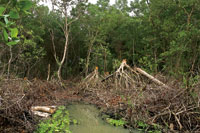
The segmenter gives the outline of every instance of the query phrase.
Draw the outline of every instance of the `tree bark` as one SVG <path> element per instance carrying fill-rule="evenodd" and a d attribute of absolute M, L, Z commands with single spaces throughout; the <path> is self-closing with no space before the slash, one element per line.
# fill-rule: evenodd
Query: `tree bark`
<path fill-rule="evenodd" d="M 50 64 L 48 64 L 48 71 L 47 75 L 48 73 L 47 77 L 47 81 L 49 81 L 50 77 Z"/>
<path fill-rule="evenodd" d="M 65 37 L 66 41 L 65 39 L 65 44 L 63 56 L 61 61 L 59 65 L 58 72 L 57 70 L 58 74 L 58 78 L 61 82 L 62 78 L 61 74 L 63 65 L 65 61 L 67 51 L 68 45 L 68 40 L 69 42 L 68 37 L 69 32 L 68 27 L 68 19 L 66 14 L 67 14 L 67 11 L 65 11 L 66 15 L 65 13 L 66 17 L 65 15 Z"/>

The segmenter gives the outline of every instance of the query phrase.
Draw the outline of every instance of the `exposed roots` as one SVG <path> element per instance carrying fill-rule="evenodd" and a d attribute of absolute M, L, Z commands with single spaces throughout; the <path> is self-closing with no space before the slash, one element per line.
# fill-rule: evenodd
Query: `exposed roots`
<path fill-rule="evenodd" d="M 102 83 L 106 84 L 110 84 L 115 85 L 115 88 L 117 89 L 130 88 L 128 89 L 132 88 L 135 88 L 138 83 L 140 80 L 139 74 L 130 67 L 127 65 L 126 60 L 123 60 L 120 66 L 117 70 L 117 71 L 101 80 Z"/>
<path fill-rule="evenodd" d="M 93 72 L 88 75 L 80 84 L 79 87 L 84 89 L 88 89 L 93 88 L 93 89 L 99 85 L 100 85 L 100 80 L 101 80 L 99 75 L 98 68 L 99 67 L 96 67 Z"/>

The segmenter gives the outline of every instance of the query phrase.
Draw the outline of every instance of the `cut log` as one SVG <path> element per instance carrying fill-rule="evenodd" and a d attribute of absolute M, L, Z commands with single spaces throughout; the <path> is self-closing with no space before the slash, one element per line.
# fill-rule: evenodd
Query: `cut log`
<path fill-rule="evenodd" d="M 140 73 L 148 78 L 157 84 L 164 87 L 164 88 L 169 89 L 171 88 L 165 84 L 157 79 L 146 72 L 140 68 L 136 68 L 138 67 L 134 68 Z"/>
<path fill-rule="evenodd" d="M 43 112 L 35 111 L 33 111 L 33 114 L 41 117 L 45 117 L 45 118 L 50 116 L 51 114 Z"/>
<path fill-rule="evenodd" d="M 47 113 L 52 114 L 56 111 L 56 106 L 33 106 L 35 107 L 31 107 L 31 111 L 33 112 L 37 111 L 38 113 L 39 111 L 45 113 L 43 112 Z"/>

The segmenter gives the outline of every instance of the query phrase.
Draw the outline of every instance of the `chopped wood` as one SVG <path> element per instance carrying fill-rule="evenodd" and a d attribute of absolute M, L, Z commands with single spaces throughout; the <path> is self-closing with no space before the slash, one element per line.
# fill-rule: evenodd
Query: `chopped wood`
<path fill-rule="evenodd" d="M 56 106 L 33 106 L 35 107 L 31 107 L 31 111 L 35 114 L 39 116 L 46 117 L 47 117 L 52 114 L 56 111 Z"/>
<path fill-rule="evenodd" d="M 45 117 L 45 118 L 50 116 L 51 114 L 43 112 L 37 111 L 33 111 L 33 114 L 41 117 Z"/>

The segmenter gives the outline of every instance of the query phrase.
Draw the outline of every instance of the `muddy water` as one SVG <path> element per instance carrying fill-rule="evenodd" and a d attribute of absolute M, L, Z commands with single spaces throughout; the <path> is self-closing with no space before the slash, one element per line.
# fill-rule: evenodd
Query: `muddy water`
<path fill-rule="evenodd" d="M 78 125 L 74 125 L 70 126 L 70 131 L 71 129 L 72 133 L 130 133 L 130 131 L 121 127 L 115 127 L 105 122 L 99 117 L 98 118 L 99 112 L 99 110 L 95 107 L 91 105 L 79 104 L 74 104 L 67 107 L 68 112 L 69 110 L 70 118 L 75 119 L 77 120 L 79 124 Z M 136 133 L 135 131 L 134 133 Z"/>

